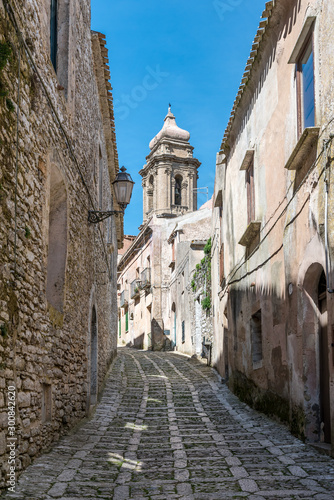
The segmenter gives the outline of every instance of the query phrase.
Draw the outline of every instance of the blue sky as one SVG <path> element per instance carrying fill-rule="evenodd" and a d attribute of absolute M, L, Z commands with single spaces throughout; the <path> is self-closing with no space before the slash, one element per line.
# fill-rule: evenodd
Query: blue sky
<path fill-rule="evenodd" d="M 132 199 L 125 213 L 125 234 L 138 234 L 138 227 L 142 222 L 142 195 L 141 178 L 138 173 L 143 166 L 150 151 L 148 142 L 161 130 L 170 101 L 178 126 L 191 132 L 190 142 L 194 148 L 194 155 L 202 164 L 199 170 L 198 187 L 209 187 L 209 198 L 213 194 L 216 154 L 219 149 L 252 44 L 265 4 L 265 0 L 171 0 L 164 2 L 149 0 L 92 0 L 92 29 L 104 33 L 107 38 L 114 101 L 117 142 L 120 166 L 124 165 L 130 173 L 135 183 Z M 199 206 L 207 200 L 203 193 L 199 198 Z"/>

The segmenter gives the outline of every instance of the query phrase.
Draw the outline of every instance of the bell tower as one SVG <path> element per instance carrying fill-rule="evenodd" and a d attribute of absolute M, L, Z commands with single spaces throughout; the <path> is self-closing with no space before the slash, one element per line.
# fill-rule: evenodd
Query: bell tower
<path fill-rule="evenodd" d="M 144 222 L 153 214 L 162 217 L 174 217 L 197 210 L 197 195 L 195 189 L 197 188 L 198 170 L 200 163 L 193 155 L 193 147 L 189 144 L 190 134 L 176 125 L 175 117 L 169 107 L 167 115 L 164 120 L 163 128 L 152 140 L 149 145 L 151 152 L 146 158 L 147 162 L 139 173 L 142 177 L 143 195 L 143 216 Z"/>

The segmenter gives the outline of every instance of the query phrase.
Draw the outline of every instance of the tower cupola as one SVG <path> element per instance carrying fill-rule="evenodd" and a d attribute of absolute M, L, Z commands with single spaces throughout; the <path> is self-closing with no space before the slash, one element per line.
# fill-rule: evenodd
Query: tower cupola
<path fill-rule="evenodd" d="M 193 147 L 189 144 L 190 133 L 177 126 L 175 117 L 169 105 L 168 112 L 164 120 L 163 126 L 159 133 L 152 139 L 149 145 L 151 151 L 146 158 L 147 162 L 139 173 L 142 177 L 144 222 L 153 214 L 162 217 L 173 217 L 197 210 L 197 196 L 196 192 L 198 175 L 199 161 L 193 157 Z"/>

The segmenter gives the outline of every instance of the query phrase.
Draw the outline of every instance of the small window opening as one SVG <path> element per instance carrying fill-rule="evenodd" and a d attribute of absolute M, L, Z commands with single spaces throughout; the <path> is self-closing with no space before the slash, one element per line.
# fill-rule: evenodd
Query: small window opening
<path fill-rule="evenodd" d="M 176 177 L 175 180 L 175 205 L 177 206 L 181 206 L 182 196 L 182 178 L 180 177 Z"/>
<path fill-rule="evenodd" d="M 261 309 L 251 316 L 251 333 L 252 355 L 252 359 L 253 363 L 257 363 L 261 361 L 263 356 L 262 349 L 262 326 Z"/>
<path fill-rule="evenodd" d="M 50 9 L 50 57 L 55 70 L 57 72 L 57 61 L 58 39 L 57 35 L 58 25 L 58 13 L 57 15 L 58 4 L 57 0 L 51 0 Z"/>

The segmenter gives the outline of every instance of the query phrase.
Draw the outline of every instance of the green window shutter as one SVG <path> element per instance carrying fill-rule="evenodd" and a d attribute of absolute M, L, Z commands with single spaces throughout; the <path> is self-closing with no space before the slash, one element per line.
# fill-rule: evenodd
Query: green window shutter
<path fill-rule="evenodd" d="M 129 329 L 128 326 L 128 312 L 126 312 L 125 323 L 125 330 L 127 333 Z"/>

